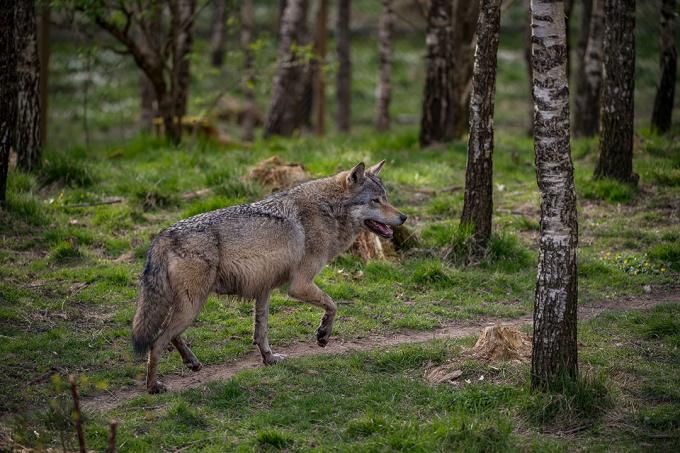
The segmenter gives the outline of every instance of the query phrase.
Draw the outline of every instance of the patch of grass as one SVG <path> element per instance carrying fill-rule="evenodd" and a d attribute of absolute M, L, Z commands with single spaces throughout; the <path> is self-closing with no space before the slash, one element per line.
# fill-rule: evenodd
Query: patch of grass
<path fill-rule="evenodd" d="M 182 218 L 187 218 L 199 214 L 230 206 L 235 204 L 233 199 L 222 197 L 211 197 L 205 199 L 199 200 L 192 203 L 182 211 Z"/>
<path fill-rule="evenodd" d="M 581 425 L 585 423 L 591 423 L 599 417 L 604 411 L 610 407 L 613 403 L 604 375 L 580 375 L 576 381 L 566 378 L 545 392 L 533 392 L 523 407 L 523 411 L 529 420 L 543 426 L 558 427 L 562 430 Z"/>
<path fill-rule="evenodd" d="M 98 180 L 94 169 L 85 158 L 85 152 L 81 150 L 77 150 L 68 154 L 64 153 L 46 153 L 43 159 L 42 164 L 39 170 L 39 176 L 42 184 L 46 185 L 54 183 L 59 183 L 71 187 L 90 187 Z"/>
<path fill-rule="evenodd" d="M 83 256 L 78 247 L 75 241 L 62 241 L 55 244 L 50 250 L 49 256 L 52 261 L 59 263 L 64 263 L 73 261 L 82 257 Z"/>
<path fill-rule="evenodd" d="M 629 184 L 624 183 L 611 179 L 604 178 L 600 179 L 585 179 L 577 180 L 576 188 L 579 195 L 586 199 L 596 199 L 606 201 L 612 203 L 622 203 L 626 204 L 632 202 L 635 198 L 637 194 L 637 188 Z"/>
<path fill-rule="evenodd" d="M 427 286 L 444 287 L 448 286 L 451 282 L 451 279 L 440 260 L 424 260 L 413 263 L 411 274 L 411 282 L 417 286 L 423 287 Z"/>
<path fill-rule="evenodd" d="M 680 304 L 671 305 L 658 306 L 646 313 L 640 312 L 632 312 L 629 317 L 629 322 L 632 327 L 646 338 L 651 339 L 658 339 L 663 341 L 674 347 L 680 347 Z"/>
<path fill-rule="evenodd" d="M 176 182 L 174 178 L 161 178 L 154 181 L 150 179 L 136 181 L 132 183 L 128 190 L 132 203 L 140 207 L 145 211 L 149 211 L 158 208 L 167 208 L 177 206 L 180 201 L 179 195 L 177 192 Z"/>
<path fill-rule="evenodd" d="M 171 422 L 173 429 L 182 432 L 186 432 L 198 429 L 205 429 L 208 425 L 207 420 L 195 410 L 191 409 L 186 402 L 180 401 L 173 406 L 167 413 L 166 418 L 167 421 Z"/>
<path fill-rule="evenodd" d="M 278 430 L 272 429 L 267 429 L 258 431 L 256 438 L 257 444 L 261 447 L 265 448 L 267 447 L 271 447 L 275 449 L 284 449 L 292 444 L 293 440 L 290 436 L 285 433 Z"/>
<path fill-rule="evenodd" d="M 492 234 L 488 246 L 488 258 L 493 262 L 500 262 L 512 264 L 512 270 L 518 270 L 531 264 L 531 255 L 527 249 L 522 245 L 517 236 L 506 233 Z"/>
<path fill-rule="evenodd" d="M 648 254 L 649 259 L 659 265 L 665 266 L 675 272 L 680 272 L 680 243 L 676 241 L 675 242 L 656 244 L 649 249 Z"/>

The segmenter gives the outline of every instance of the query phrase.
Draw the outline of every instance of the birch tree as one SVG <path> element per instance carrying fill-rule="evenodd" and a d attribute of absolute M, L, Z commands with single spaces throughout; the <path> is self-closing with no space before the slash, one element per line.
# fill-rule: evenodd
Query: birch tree
<path fill-rule="evenodd" d="M 301 49 L 307 36 L 307 28 L 306 24 L 308 5 L 307 0 L 288 0 L 285 4 L 281 23 L 277 70 L 274 78 L 271 102 L 266 121 L 264 133 L 266 137 L 274 135 L 288 136 L 301 127 L 306 119 L 308 110 L 304 104 L 308 97 L 308 72 L 306 59 Z"/>
<path fill-rule="evenodd" d="M 6 208 L 6 192 L 10 150 L 14 148 L 15 142 L 15 131 L 17 112 L 17 82 L 16 65 L 17 61 L 15 35 L 15 0 L 0 0 L 0 208 Z"/>
<path fill-rule="evenodd" d="M 389 129 L 390 125 L 390 116 L 389 109 L 391 98 L 391 77 L 393 52 L 392 45 L 392 35 L 394 23 L 394 13 L 392 9 L 392 0 L 382 0 L 383 8 L 379 23 L 378 37 L 379 43 L 379 74 L 378 83 L 376 91 L 377 106 L 376 111 L 376 129 L 379 131 L 385 131 Z"/>
<path fill-rule="evenodd" d="M 587 42 L 581 66 L 582 77 L 577 80 L 577 92 L 575 98 L 575 110 L 576 108 L 574 131 L 575 136 L 591 137 L 597 134 L 599 126 L 600 95 L 602 82 L 604 29 L 604 0 L 592 0 L 592 9 L 588 23 L 589 27 Z"/>
<path fill-rule="evenodd" d="M 468 109 L 472 84 L 473 62 L 475 47 L 475 29 L 479 12 L 479 6 L 480 0 L 449 0 L 448 4 L 453 2 L 452 26 L 453 30 L 451 49 L 452 55 L 453 78 L 452 107 L 453 138 L 460 138 L 465 134 L 468 123 Z"/>
<path fill-rule="evenodd" d="M 244 84 L 245 111 L 242 125 L 243 129 L 243 139 L 247 141 L 252 141 L 254 137 L 255 113 L 255 95 L 254 86 L 255 80 L 253 64 L 253 51 L 251 47 L 253 39 L 254 27 L 254 21 L 253 0 L 243 0 L 241 14 L 241 44 L 244 56 L 244 73 L 245 77 Z"/>
<path fill-rule="evenodd" d="M 17 60 L 17 84 L 18 92 L 17 103 L 16 148 L 18 159 L 18 166 L 24 170 L 30 171 L 40 164 L 41 151 L 40 120 L 41 115 L 40 104 L 40 66 L 37 41 L 37 27 L 35 5 L 33 1 L 17 1 L 16 6 L 15 22 L 16 32 Z"/>
<path fill-rule="evenodd" d="M 337 38 L 337 47 L 338 67 L 336 83 L 337 109 L 337 114 L 336 118 L 338 130 L 342 132 L 348 132 L 350 128 L 351 106 L 351 68 L 350 45 L 350 30 L 351 0 L 338 0 L 338 8 L 336 28 Z"/>
<path fill-rule="evenodd" d="M 452 141 L 454 129 L 453 68 L 454 60 L 452 52 L 453 33 L 452 26 L 452 2 L 448 0 L 431 0 L 429 9 L 426 42 L 427 46 L 426 69 L 426 76 L 423 99 L 419 139 L 420 146 L 424 147 L 443 142 Z"/>
<path fill-rule="evenodd" d="M 636 184 L 638 178 L 633 172 L 634 103 L 635 41 L 635 0 L 605 0 L 604 10 L 605 18 L 604 59 L 604 69 L 602 95 L 600 114 L 601 122 L 599 149 L 599 157 L 595 171 L 595 178 L 609 177 L 627 183 Z"/>
<path fill-rule="evenodd" d="M 654 104 L 652 119 L 652 128 L 661 133 L 665 133 L 670 129 L 674 100 L 677 66 L 676 34 L 677 28 L 678 0 L 663 0 L 661 8 L 660 68 L 660 79 L 657 88 Z"/>
<path fill-rule="evenodd" d="M 474 59 L 473 82 L 470 106 L 470 132 L 468 144 L 468 155 L 465 184 L 464 205 L 460 224 L 474 224 L 474 237 L 479 251 L 485 248 L 490 237 L 492 224 L 492 158 L 494 143 L 493 123 L 497 54 L 499 40 L 501 0 L 481 0 L 479 17 L 476 30 L 477 42 Z"/>
<path fill-rule="evenodd" d="M 531 374 L 533 388 L 545 388 L 565 377 L 575 378 L 577 374 L 577 338 L 576 333 L 577 311 L 577 272 L 576 263 L 577 231 L 576 198 L 573 179 L 573 166 L 570 153 L 569 96 L 567 75 L 566 36 L 563 2 L 551 0 L 531 0 L 532 26 L 532 53 L 534 114 L 534 142 L 537 177 L 541 202 L 541 221 L 538 271 L 534 307 L 534 325 Z"/>

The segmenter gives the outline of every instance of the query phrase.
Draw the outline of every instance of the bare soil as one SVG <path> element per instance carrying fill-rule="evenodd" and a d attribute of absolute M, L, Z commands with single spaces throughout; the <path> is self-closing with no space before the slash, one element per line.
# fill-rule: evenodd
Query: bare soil
<path fill-rule="evenodd" d="M 333 340 L 324 348 L 320 348 L 313 342 L 297 342 L 287 346 L 275 348 L 275 352 L 282 354 L 289 358 L 341 354 L 350 352 L 377 349 L 409 343 L 417 343 L 440 339 L 458 339 L 478 334 L 483 327 L 496 323 L 517 327 L 532 325 L 532 317 L 528 315 L 512 319 L 492 318 L 484 318 L 472 323 L 451 323 L 431 331 L 405 331 L 385 336 L 373 336 L 348 340 Z M 199 372 L 193 373 L 187 370 L 179 374 L 164 375 L 161 380 L 171 392 L 198 387 L 211 382 L 228 379 L 242 370 L 263 366 L 259 352 L 254 352 L 240 359 L 226 364 L 204 366 Z M 640 296 L 629 296 L 612 300 L 604 300 L 599 303 L 579 306 L 579 320 L 583 321 L 594 318 L 606 311 L 622 311 L 646 309 L 665 303 L 680 303 L 680 287 L 672 287 Z M 140 381 L 137 386 L 82 399 L 82 405 L 86 411 L 106 412 L 132 399 L 145 393 L 145 385 Z"/>

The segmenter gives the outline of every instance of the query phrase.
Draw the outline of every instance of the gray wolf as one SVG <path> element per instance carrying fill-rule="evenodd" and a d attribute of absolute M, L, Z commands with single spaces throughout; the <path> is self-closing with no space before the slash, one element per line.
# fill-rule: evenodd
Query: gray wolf
<path fill-rule="evenodd" d="M 348 249 L 361 230 L 366 229 L 389 239 L 393 233 L 390 227 L 403 224 L 407 217 L 389 204 L 385 188 L 378 175 L 385 161 L 381 162 L 368 169 L 363 163 L 333 176 L 304 183 L 251 204 L 228 207 L 205 213 L 180 221 L 160 233 L 152 242 L 140 280 L 140 295 L 132 326 L 133 348 L 140 354 L 148 351 L 147 387 L 148 393 L 157 393 L 166 389 L 157 379 L 157 367 L 161 352 L 170 342 L 175 346 L 189 370 L 198 371 L 202 365 L 180 336 L 193 322 L 210 293 L 227 294 L 255 300 L 253 342 L 259 349 L 265 365 L 275 364 L 283 359 L 282 355 L 274 353 L 268 343 L 268 304 L 271 290 L 288 283 L 288 293 L 291 297 L 324 309 L 324 314 L 316 333 L 318 346 L 325 346 L 331 335 L 336 309 L 335 302 L 314 283 L 314 279 L 327 262 Z"/>

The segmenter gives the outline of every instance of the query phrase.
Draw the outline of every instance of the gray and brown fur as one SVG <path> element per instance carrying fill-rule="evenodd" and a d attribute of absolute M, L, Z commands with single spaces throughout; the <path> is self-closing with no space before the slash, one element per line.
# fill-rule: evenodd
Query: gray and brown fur
<path fill-rule="evenodd" d="M 314 279 L 327 262 L 348 249 L 359 232 L 368 227 L 365 221 L 385 234 L 384 229 L 371 221 L 387 225 L 401 225 L 407 218 L 388 203 L 384 186 L 377 176 L 384 161 L 366 171 L 362 162 L 352 169 L 330 177 L 307 182 L 254 203 L 215 210 L 180 221 L 162 232 L 152 243 L 141 278 L 141 293 L 132 328 L 134 350 L 139 353 L 148 352 L 147 390 L 152 394 L 165 389 L 157 380 L 157 367 L 161 352 L 171 342 L 178 350 L 184 362 L 191 370 L 198 371 L 202 365 L 180 336 L 193 322 L 210 293 L 227 294 L 255 300 L 255 323 L 253 343 L 258 346 L 265 364 L 277 364 L 284 356 L 273 353 L 268 343 L 268 304 L 271 291 L 285 283 L 289 284 L 288 295 L 321 308 L 326 311 L 316 332 L 318 345 L 325 346 L 330 338 L 337 304 L 314 283 Z"/>

